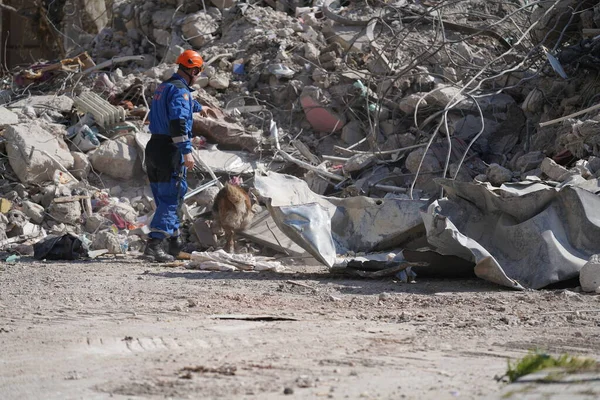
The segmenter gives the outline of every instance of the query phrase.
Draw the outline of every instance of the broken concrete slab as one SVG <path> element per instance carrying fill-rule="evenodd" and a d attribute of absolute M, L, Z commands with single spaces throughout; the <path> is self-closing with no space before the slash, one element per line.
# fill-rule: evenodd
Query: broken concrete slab
<path fill-rule="evenodd" d="M 81 221 L 82 210 L 79 201 L 74 201 L 70 202 L 61 203 L 53 202 L 48 209 L 48 213 L 55 221 L 71 225 L 79 225 Z"/>
<path fill-rule="evenodd" d="M 23 211 L 28 218 L 33 222 L 37 224 L 41 224 L 44 219 L 44 207 L 38 204 L 34 203 L 30 201 L 23 201 Z"/>
<path fill-rule="evenodd" d="M 34 123 L 25 123 L 10 126 L 6 128 L 5 138 L 7 142 L 6 149 L 11 166 L 22 183 L 39 183 L 52 180 L 55 170 L 61 167 L 68 169 L 73 168 L 74 160 L 63 138 L 51 133 L 38 124 Z"/>
<path fill-rule="evenodd" d="M 545 174 L 552 180 L 559 182 L 561 182 L 568 178 L 570 172 L 564 167 L 558 164 L 550 158 L 546 157 L 542 162 L 540 166 L 541 171 Z"/>
<path fill-rule="evenodd" d="M 325 25 L 323 28 L 323 34 L 328 43 L 339 43 L 345 51 L 362 52 L 366 47 L 370 45 L 370 41 L 366 34 L 364 27 L 358 26 L 345 26 L 336 24 L 334 25 Z"/>
<path fill-rule="evenodd" d="M 61 112 L 70 112 L 73 106 L 73 100 L 66 96 L 61 96 L 45 95 L 43 96 L 33 96 L 19 101 L 9 106 L 10 109 L 22 109 L 26 107 L 33 107 L 37 113 L 48 109 L 52 109 Z"/>
<path fill-rule="evenodd" d="M 92 249 L 97 250 L 107 249 L 109 254 L 121 254 L 125 253 L 124 247 L 122 247 L 118 236 L 112 232 L 108 231 L 104 231 L 95 235 L 91 247 Z"/>
<path fill-rule="evenodd" d="M 244 149 L 253 152 L 258 146 L 260 142 L 260 133 L 247 130 L 242 126 L 234 122 L 230 122 L 223 117 L 222 113 L 209 112 L 210 117 L 204 117 L 198 114 L 194 115 L 192 131 L 194 135 L 200 135 L 205 137 L 211 141 L 218 143 L 229 148 Z"/>
<path fill-rule="evenodd" d="M 19 120 L 18 115 L 7 109 L 3 107 L 0 107 L 0 128 L 3 128 L 9 125 L 13 125 L 18 124 Z"/>
<path fill-rule="evenodd" d="M 118 140 L 110 140 L 103 143 L 95 150 L 87 155 L 95 171 L 104 173 L 113 178 L 121 180 L 128 180 L 134 177 L 136 173 L 137 167 L 140 163 L 138 150 L 133 146 Z"/>
<path fill-rule="evenodd" d="M 509 169 L 505 168 L 498 164 L 492 163 L 488 168 L 486 174 L 488 178 L 490 183 L 491 183 L 495 186 L 499 186 L 506 182 L 510 182 L 512 179 L 512 173 Z"/>
<path fill-rule="evenodd" d="M 78 179 L 86 179 L 88 175 L 91 170 L 91 164 L 88 158 L 84 153 L 78 152 L 70 152 L 74 159 L 74 164 L 72 168 L 69 172 L 70 172 Z"/>

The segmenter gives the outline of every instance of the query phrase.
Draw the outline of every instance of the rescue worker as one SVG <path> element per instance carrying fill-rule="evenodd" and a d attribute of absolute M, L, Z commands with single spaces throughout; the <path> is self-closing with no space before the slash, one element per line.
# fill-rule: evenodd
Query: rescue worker
<path fill-rule="evenodd" d="M 178 70 L 171 78 L 159 85 L 154 94 L 150 110 L 150 126 L 151 138 L 148 143 L 145 152 L 146 168 L 156 206 L 156 210 L 150 226 L 151 231 L 144 254 L 148 259 L 158 262 L 172 262 L 182 249 L 179 234 L 180 214 L 183 198 L 188 188 L 186 180 L 187 170 L 193 169 L 195 163 L 192 154 L 191 134 L 193 119 L 193 113 L 201 111 L 203 107 L 190 95 L 193 91 L 190 87 L 196 82 L 204 68 L 202 56 L 192 50 L 186 50 L 177 58 Z M 168 241 L 168 253 L 165 252 L 162 245 L 165 237 Z"/>

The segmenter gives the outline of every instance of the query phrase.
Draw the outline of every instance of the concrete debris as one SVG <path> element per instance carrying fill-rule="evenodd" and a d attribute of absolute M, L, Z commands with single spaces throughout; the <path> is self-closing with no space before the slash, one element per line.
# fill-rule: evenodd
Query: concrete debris
<path fill-rule="evenodd" d="M 24 183 L 39 183 L 52 180 L 55 170 L 62 168 L 69 169 L 73 167 L 74 159 L 62 137 L 52 133 L 37 123 L 23 123 L 25 124 L 12 125 L 6 128 L 4 136 L 6 140 L 6 151 L 10 164 L 20 181 Z"/>
<path fill-rule="evenodd" d="M 137 171 L 137 167 L 141 167 L 137 147 L 119 140 L 111 140 L 103 143 L 100 147 L 89 154 L 89 159 L 94 170 L 105 174 L 113 178 L 123 180 L 128 180 L 133 178 Z"/>
<path fill-rule="evenodd" d="M 583 291 L 587 292 L 591 292 L 600 293 L 600 255 L 596 254 L 591 256 L 588 262 L 581 269 L 579 278 L 581 287 Z"/>
<path fill-rule="evenodd" d="M 486 173 L 489 182 L 495 186 L 499 186 L 506 182 L 510 182 L 512 179 L 512 172 L 506 168 L 494 163 L 490 165 Z"/>
<path fill-rule="evenodd" d="M 284 224 L 293 223 L 290 211 L 254 192 L 255 201 L 269 210 L 241 237 L 267 251 L 299 255 L 307 252 L 329 266 L 336 255 L 333 241 L 318 243 L 319 233 L 333 220 L 348 229 L 331 233 L 348 249 L 378 250 L 413 239 L 422 247 L 447 239 L 426 214 L 421 218 L 416 204 L 440 195 L 438 205 L 460 234 L 473 235 L 466 213 L 459 218 L 453 202 L 457 194 L 475 199 L 502 192 L 521 213 L 519 223 L 532 218 L 530 198 L 518 188 L 534 188 L 540 204 L 554 204 L 580 191 L 593 195 L 600 193 L 600 113 L 591 76 L 599 61 L 598 36 L 580 41 L 580 25 L 593 29 L 600 19 L 600 9 L 587 10 L 585 19 L 564 0 L 555 9 L 507 2 L 498 7 L 478 2 L 438 3 L 438 17 L 431 17 L 428 2 L 396 2 L 393 14 L 387 6 L 350 3 L 341 7 L 330 1 L 302 4 L 271 1 L 250 6 L 230 0 L 206 2 L 120 0 L 108 7 L 103 1 L 83 2 L 74 10 L 47 16 L 70 40 L 54 52 L 67 51 L 67 58 L 17 68 L 13 87 L 6 81 L 0 89 L 0 232 L 9 232 L 12 249 L 48 232 L 76 235 L 95 250 L 119 254 L 141 251 L 156 205 L 144 175 L 144 149 L 149 139 L 148 108 L 154 89 L 176 71 L 175 59 L 184 49 L 196 48 L 205 59 L 205 69 L 193 89 L 204 110 L 193 117 L 194 155 L 200 169 L 188 172 L 189 190 L 197 190 L 184 201 L 182 236 L 190 253 L 214 250 L 220 243 L 210 213 L 219 185 L 233 177 L 251 183 L 253 177 L 282 170 L 304 180 L 303 193 L 329 199 L 321 205 L 329 209 L 344 196 L 343 215 L 331 216 L 310 206 L 295 211 L 311 219 L 305 235 Z M 487 272 L 503 270 L 505 261 L 477 259 L 472 241 L 461 250 L 451 249 L 457 256 L 476 261 L 480 276 L 511 287 L 532 286 L 530 276 L 516 275 L 517 285 Z M 536 48 L 557 48 L 551 67 L 547 55 L 510 43 L 522 43 L 512 24 L 525 28 L 539 17 L 541 22 L 532 31 Z M 369 227 L 369 219 L 355 215 L 359 206 L 368 211 L 385 210 L 390 226 Z M 498 224 L 485 207 L 480 211 L 488 236 Z M 578 260 L 563 271 L 556 265 L 556 276 L 570 277 L 582 267 Z M 512 15 L 483 30 L 484 15 Z M 572 30 L 554 29 L 554 21 L 573 20 Z M 376 231 L 385 227 L 392 240 L 375 242 Z M 420 16 L 426 24 L 407 23 L 400 15 Z M 352 223 L 366 231 L 348 238 Z M 286 199 L 295 206 L 308 203 L 305 199 Z M 477 238 L 479 245 L 489 246 L 491 239 Z M 477 9 L 477 14 L 464 16 L 467 7 Z M 408 230 L 398 232 L 399 220 Z M 441 22 L 447 34 L 438 35 Z"/>
<path fill-rule="evenodd" d="M 0 128 L 3 128 L 9 125 L 13 125 L 18 124 L 19 120 L 19 119 L 18 115 L 7 109 L 3 107 L 0 107 Z"/>

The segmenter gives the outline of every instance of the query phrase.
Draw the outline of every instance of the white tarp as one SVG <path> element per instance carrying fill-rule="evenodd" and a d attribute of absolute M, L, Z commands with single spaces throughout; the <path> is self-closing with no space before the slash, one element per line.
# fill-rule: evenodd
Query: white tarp
<path fill-rule="evenodd" d="M 538 289 L 553 283 L 576 277 L 591 255 L 600 252 L 600 197 L 581 188 L 568 186 L 558 189 L 540 183 L 503 185 L 500 189 L 487 184 L 458 182 L 449 180 L 439 180 L 449 197 L 434 202 L 422 214 L 427 232 L 427 239 L 437 252 L 447 255 L 455 255 L 475 263 L 475 272 L 479 277 L 503 285 L 519 289 L 526 288 Z"/>
<path fill-rule="evenodd" d="M 427 203 L 421 200 L 383 199 L 374 199 L 361 196 L 341 199 L 317 195 L 311 191 L 305 181 L 292 176 L 269 172 L 263 175 L 255 174 L 255 187 L 263 198 L 269 199 L 268 206 L 270 212 L 279 228 L 294 241 L 321 262 L 330 267 L 335 263 L 336 255 L 341 254 L 375 251 L 396 246 L 414 237 L 416 231 L 422 230 L 422 221 L 418 210 Z"/>

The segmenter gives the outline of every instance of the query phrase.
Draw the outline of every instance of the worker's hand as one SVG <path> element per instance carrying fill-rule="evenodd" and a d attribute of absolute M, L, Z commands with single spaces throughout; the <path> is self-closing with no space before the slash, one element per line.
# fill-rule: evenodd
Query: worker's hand
<path fill-rule="evenodd" d="M 184 161 L 184 165 L 188 170 L 192 170 L 194 168 L 195 164 L 195 162 L 192 153 L 188 153 L 183 156 Z"/>

